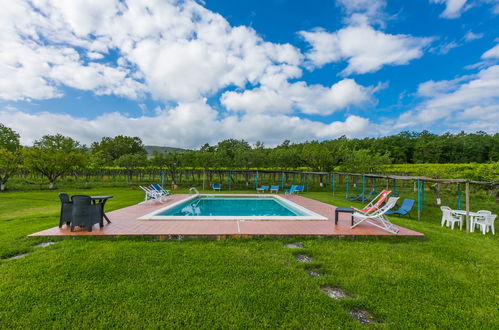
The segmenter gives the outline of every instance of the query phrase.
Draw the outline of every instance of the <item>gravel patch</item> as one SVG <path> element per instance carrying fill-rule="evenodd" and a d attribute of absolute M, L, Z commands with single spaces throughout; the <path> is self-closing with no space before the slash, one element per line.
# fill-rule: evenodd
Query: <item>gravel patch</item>
<path fill-rule="evenodd" d="M 349 297 L 344 290 L 338 287 L 324 286 L 320 288 L 323 292 L 331 298 L 338 300 L 343 299 Z"/>
<path fill-rule="evenodd" d="M 296 260 L 300 262 L 307 263 L 308 263 L 312 262 L 312 258 L 306 255 L 298 255 L 294 257 L 296 258 Z"/>
<path fill-rule="evenodd" d="M 23 253 L 25 254 L 21 254 L 13 256 L 9 258 L 6 259 L 8 260 L 12 260 L 19 259 L 23 258 L 29 254 L 27 253 Z"/>
<path fill-rule="evenodd" d="M 309 270 L 308 273 L 311 277 L 320 277 L 320 275 L 317 271 L 311 270 Z"/>
<path fill-rule="evenodd" d="M 353 309 L 349 311 L 350 315 L 357 321 L 362 324 L 366 324 L 366 325 L 374 322 L 373 318 L 369 312 L 364 310 L 358 309 Z"/>
<path fill-rule="evenodd" d="M 303 244 L 299 242 L 295 243 L 289 243 L 284 245 L 287 247 L 293 249 L 297 249 L 304 248 Z"/>
<path fill-rule="evenodd" d="M 35 247 L 39 247 L 43 248 L 57 243 L 58 242 L 43 242 L 39 243 L 33 246 Z"/>

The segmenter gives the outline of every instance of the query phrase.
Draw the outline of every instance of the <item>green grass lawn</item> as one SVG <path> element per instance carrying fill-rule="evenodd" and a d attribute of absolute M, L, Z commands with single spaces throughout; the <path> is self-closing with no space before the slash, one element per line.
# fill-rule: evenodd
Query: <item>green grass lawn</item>
<path fill-rule="evenodd" d="M 394 217 L 392 222 L 426 234 L 426 240 L 404 239 L 283 239 L 157 241 L 138 239 L 98 239 L 94 238 L 58 239 L 58 243 L 45 248 L 33 248 L 34 244 L 48 239 L 27 239 L 28 234 L 57 225 L 59 206 L 56 192 L 46 191 L 0 193 L 0 328 L 99 328 L 120 327 L 143 328 L 174 327 L 203 328 L 347 328 L 364 327 L 351 318 L 348 311 L 353 308 L 367 309 L 378 322 L 373 327 L 402 328 L 495 328 L 499 322 L 498 302 L 499 298 L 499 235 L 472 233 L 440 227 L 438 211 L 427 209 L 422 222 Z M 124 188 L 101 188 L 67 192 L 72 194 L 115 195 L 106 205 L 107 211 L 138 203 L 142 198 L 141 191 Z M 319 288 L 323 285 L 340 286 L 351 296 L 339 301 L 327 297 Z M 311 192 L 304 196 L 341 206 L 353 204 L 339 197 L 335 198 L 329 193 Z M 306 254 L 314 258 L 311 264 L 297 263 L 294 254 Z M 283 243 L 301 241 L 305 249 L 287 249 Z M 307 268 L 319 269 L 321 277 L 313 278 L 306 273 Z M 22 253 L 29 253 L 25 258 L 11 260 L 6 258 Z"/>

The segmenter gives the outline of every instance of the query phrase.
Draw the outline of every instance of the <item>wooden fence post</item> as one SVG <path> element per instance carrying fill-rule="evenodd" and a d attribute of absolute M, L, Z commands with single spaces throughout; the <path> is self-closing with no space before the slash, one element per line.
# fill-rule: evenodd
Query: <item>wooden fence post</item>
<path fill-rule="evenodd" d="M 469 181 L 467 180 L 465 184 L 466 204 L 466 230 L 468 234 L 470 231 L 470 214 L 469 216 L 470 208 L 470 190 Z"/>

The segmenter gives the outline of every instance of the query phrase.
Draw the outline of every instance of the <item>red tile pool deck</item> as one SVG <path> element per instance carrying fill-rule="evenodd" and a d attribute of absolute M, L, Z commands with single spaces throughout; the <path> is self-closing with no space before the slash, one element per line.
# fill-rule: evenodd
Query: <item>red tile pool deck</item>
<path fill-rule="evenodd" d="M 279 195 L 328 218 L 328 220 L 317 220 L 313 221 L 305 220 L 278 221 L 258 220 L 138 220 L 138 218 L 175 202 L 186 198 L 192 195 L 182 194 L 175 194 L 172 200 L 162 204 L 157 202 L 144 204 L 138 204 L 106 213 L 112 223 L 105 223 L 104 227 L 100 229 L 98 225 L 94 226 L 93 231 L 88 233 L 84 228 L 78 228 L 72 233 L 69 227 L 65 225 L 61 228 L 55 227 L 29 235 L 30 237 L 51 236 L 156 236 L 160 237 L 171 235 L 194 236 L 214 236 L 218 238 L 229 236 L 341 236 L 349 237 L 358 236 L 391 236 L 414 237 L 424 237 L 424 234 L 397 226 L 400 230 L 397 235 L 392 234 L 368 224 L 363 223 L 353 229 L 350 228 L 351 214 L 340 213 L 338 224 L 334 225 L 334 206 L 301 196 L 293 195 Z"/>

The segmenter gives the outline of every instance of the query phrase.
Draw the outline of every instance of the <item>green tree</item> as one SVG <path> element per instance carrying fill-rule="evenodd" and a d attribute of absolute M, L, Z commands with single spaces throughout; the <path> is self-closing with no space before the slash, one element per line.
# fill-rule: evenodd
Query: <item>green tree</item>
<path fill-rule="evenodd" d="M 313 141 L 304 145 L 302 151 L 302 158 L 305 163 L 315 171 L 327 171 L 331 170 L 332 166 L 332 154 L 325 145 L 320 143 L 316 141 Z"/>
<path fill-rule="evenodd" d="M 5 186 L 9 178 L 14 174 L 16 170 L 18 170 L 21 164 L 21 154 L 19 150 L 13 151 L 4 148 L 0 148 L 0 191 L 5 191 Z"/>
<path fill-rule="evenodd" d="M 243 164 L 236 164 L 236 156 L 238 153 L 245 152 L 252 149 L 249 143 L 243 140 L 229 139 L 221 141 L 217 144 L 216 151 L 216 158 L 218 167 L 223 168 L 231 167 L 244 166 Z"/>
<path fill-rule="evenodd" d="M 12 175 L 20 167 L 21 159 L 19 134 L 10 128 L 5 126 L 0 123 L 0 191 L 5 191 L 5 186 L 8 180 Z"/>
<path fill-rule="evenodd" d="M 140 167 L 144 167 L 147 163 L 146 155 L 142 154 L 124 154 L 119 158 L 115 161 L 115 165 L 125 168 L 127 175 L 129 184 L 133 183 L 132 182 L 133 174 L 136 169 Z"/>
<path fill-rule="evenodd" d="M 391 164 L 391 159 L 388 154 L 381 154 L 368 149 L 361 149 L 359 150 L 351 151 L 346 154 L 345 159 L 341 166 L 341 170 L 356 173 L 375 173 L 380 171 L 381 165 Z"/>
<path fill-rule="evenodd" d="M 35 141 L 33 147 L 24 149 L 23 156 L 25 165 L 33 171 L 39 173 L 47 178 L 49 182 L 49 189 L 53 189 L 58 178 L 75 170 L 86 166 L 88 158 L 85 152 L 85 148 L 78 142 L 69 137 L 59 135 L 48 135 L 44 136 L 39 140 Z"/>
<path fill-rule="evenodd" d="M 19 134 L 13 130 L 11 128 L 7 127 L 0 123 L 0 148 L 2 148 L 12 152 L 19 150 L 20 146 Z"/>
<path fill-rule="evenodd" d="M 64 136 L 60 134 L 54 135 L 45 135 L 40 139 L 35 141 L 33 145 L 34 148 L 57 151 L 70 152 L 86 152 L 86 147 L 79 142 L 69 137 Z"/>
<path fill-rule="evenodd" d="M 96 142 L 92 143 L 91 148 L 92 153 L 96 153 L 100 152 L 108 165 L 112 165 L 115 161 L 124 155 L 129 154 L 139 154 L 146 155 L 147 153 L 145 149 L 141 139 L 138 137 L 132 137 L 119 135 L 113 138 L 111 137 L 103 137 L 100 142 Z"/>

